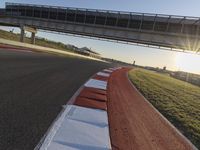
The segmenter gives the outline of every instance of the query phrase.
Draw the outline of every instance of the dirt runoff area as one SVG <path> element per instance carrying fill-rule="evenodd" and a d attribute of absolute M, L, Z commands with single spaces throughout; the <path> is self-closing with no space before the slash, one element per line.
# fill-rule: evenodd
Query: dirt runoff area
<path fill-rule="evenodd" d="M 156 110 L 154 108 L 133 86 L 128 79 L 127 72 L 131 69 L 127 68 L 123 68 L 112 73 L 112 74 L 109 80 L 108 91 L 108 113 L 110 128 L 110 132 L 112 148 L 114 150 L 188 150 L 197 149 L 184 137 Z"/>

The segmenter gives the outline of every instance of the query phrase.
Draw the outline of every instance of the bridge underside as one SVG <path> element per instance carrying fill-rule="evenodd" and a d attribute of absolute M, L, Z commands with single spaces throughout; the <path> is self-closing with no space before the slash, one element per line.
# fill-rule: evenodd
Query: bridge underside
<path fill-rule="evenodd" d="M 30 5 L 7 3 L 5 11 L 5 16 L 0 18 L 0 23 L 8 24 L 21 27 L 22 26 L 28 26 L 40 29 L 73 34 L 95 37 L 127 42 L 134 43 L 144 44 L 172 49 L 176 49 L 187 50 L 195 52 L 198 52 L 200 48 L 200 43 L 199 18 L 192 18 L 176 16 L 171 16 L 151 14 L 146 14 L 123 12 L 84 9 L 55 7 L 34 5 Z"/>

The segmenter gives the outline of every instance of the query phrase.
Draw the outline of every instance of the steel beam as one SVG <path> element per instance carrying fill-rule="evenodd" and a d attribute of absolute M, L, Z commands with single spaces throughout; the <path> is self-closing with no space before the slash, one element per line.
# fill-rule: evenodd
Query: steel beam
<path fill-rule="evenodd" d="M 7 12 L 7 17 L 0 17 L 0 24 L 9 24 L 20 27 L 25 25 L 29 27 L 53 31 L 76 34 L 86 36 L 101 38 L 105 38 L 111 40 L 144 44 L 152 45 L 160 47 L 187 49 L 191 51 L 197 51 L 200 47 L 199 43 L 200 39 L 199 34 L 199 18 L 191 17 L 173 16 L 157 14 L 136 13 L 126 12 L 112 11 L 98 10 L 86 9 L 58 7 L 53 7 L 41 5 L 27 5 L 32 7 L 32 17 L 28 16 L 27 12 L 29 8 L 25 8 L 25 16 L 20 14 L 21 11 L 19 6 L 22 6 L 23 10 L 26 4 L 20 4 L 8 3 L 5 5 L 11 7 L 11 12 Z M 125 26 L 117 26 L 119 18 L 129 22 Z M 70 10 L 72 11 L 74 16 L 73 21 L 67 21 L 67 15 Z M 96 19 L 97 19 L 97 15 L 105 18 L 105 22 L 101 24 L 97 24 Z M 44 18 L 41 16 L 43 7 L 46 10 L 48 7 L 48 17 Z M 85 18 L 81 18 L 84 20 L 83 23 L 76 20 L 77 12 L 81 14 Z M 50 18 L 50 12 L 52 9 L 56 9 L 56 18 Z M 146 22 L 153 26 L 151 29 L 147 28 L 143 28 L 143 22 L 146 23 Z M 92 19 L 94 18 L 94 22 L 87 22 L 87 14 L 90 14 Z M 20 41 L 23 41 L 25 28 L 23 26 L 23 31 L 21 28 L 21 33 Z M 132 15 L 135 15 L 135 24 L 130 26 Z M 108 19 L 117 18 L 115 24 L 107 24 L 108 21 L 114 21 Z M 35 16 L 34 13 L 35 13 L 34 9 L 36 10 L 40 10 L 40 16 Z M 159 30 L 155 30 L 158 22 L 163 27 Z M 65 16 L 63 17 L 57 16 L 61 13 L 58 11 L 65 12 Z M 184 26 L 187 26 L 189 29 L 187 33 L 183 32 L 184 30 Z M 194 34 L 194 28 L 198 30 Z M 17 7 L 17 10 L 14 8 Z"/>

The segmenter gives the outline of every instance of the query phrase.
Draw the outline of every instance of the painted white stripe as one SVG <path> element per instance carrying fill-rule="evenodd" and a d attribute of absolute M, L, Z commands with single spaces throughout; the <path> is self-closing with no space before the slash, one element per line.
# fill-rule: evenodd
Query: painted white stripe
<path fill-rule="evenodd" d="M 44 141 L 41 146 L 40 149 L 41 150 L 47 150 L 47 149 L 52 141 L 52 140 L 54 137 L 57 131 L 58 131 L 62 124 L 67 113 L 69 112 L 70 108 L 71 107 L 65 107 L 65 109 L 62 113 L 61 116 L 59 116 L 58 120 L 55 121 L 52 127 L 47 134 Z"/>
<path fill-rule="evenodd" d="M 113 68 L 109 68 L 109 69 L 114 71 L 122 68 L 123 67 L 117 67 Z"/>
<path fill-rule="evenodd" d="M 107 77 L 111 76 L 110 75 L 110 74 L 102 72 L 98 72 L 97 75 Z"/>
<path fill-rule="evenodd" d="M 111 70 L 115 71 L 117 69 L 115 68 L 109 68 L 109 70 Z"/>
<path fill-rule="evenodd" d="M 115 69 L 122 69 L 122 67 L 118 67 Z"/>
<path fill-rule="evenodd" d="M 73 105 L 68 105 L 63 113 L 64 113 L 64 119 L 61 123 L 60 128 L 55 131 L 53 131 L 57 133 L 55 135 L 48 144 L 43 143 L 42 148 L 41 146 L 40 150 L 110 150 L 111 148 L 109 132 L 108 123 L 107 112 L 103 110 L 87 108 Z"/>
<path fill-rule="evenodd" d="M 101 89 L 106 90 L 107 88 L 107 82 L 105 81 L 103 81 L 95 79 L 91 79 L 87 81 L 84 85 L 85 87 L 89 87 Z"/>
<path fill-rule="evenodd" d="M 114 71 L 107 69 L 102 70 L 106 72 L 112 73 Z"/>

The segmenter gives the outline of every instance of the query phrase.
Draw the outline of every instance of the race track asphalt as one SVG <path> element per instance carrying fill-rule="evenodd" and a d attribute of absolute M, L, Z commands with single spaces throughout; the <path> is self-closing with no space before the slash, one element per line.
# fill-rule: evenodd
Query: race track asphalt
<path fill-rule="evenodd" d="M 39 53 L 33 52 L 15 51 L 7 49 L 0 49 L 0 150 L 32 150 L 36 146 L 51 124 L 61 110 L 63 105 L 67 103 L 70 98 L 83 83 L 91 76 L 98 71 L 111 66 L 111 64 L 73 57 L 63 57 L 51 54 Z"/>

